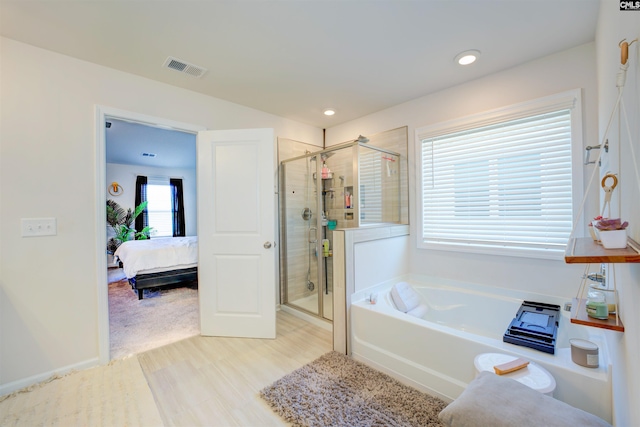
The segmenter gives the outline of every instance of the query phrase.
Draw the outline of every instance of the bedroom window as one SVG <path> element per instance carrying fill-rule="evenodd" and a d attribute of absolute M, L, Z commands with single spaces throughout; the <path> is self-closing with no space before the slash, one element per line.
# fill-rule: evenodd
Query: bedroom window
<path fill-rule="evenodd" d="M 137 204 L 145 200 L 148 202 L 147 207 L 143 214 L 136 218 L 136 229 L 141 229 L 147 225 L 152 227 L 151 237 L 177 237 L 186 235 L 182 179 L 161 177 L 150 177 L 138 176 L 137 180 L 136 201 Z"/>
<path fill-rule="evenodd" d="M 172 209 L 171 208 L 171 189 L 168 180 L 165 182 L 159 182 L 150 178 L 147 185 L 147 194 L 148 206 L 147 204 L 149 226 L 152 226 L 151 237 L 173 237 Z"/>
<path fill-rule="evenodd" d="M 416 130 L 418 149 L 418 169 L 421 173 L 421 202 L 419 206 L 421 222 L 421 233 L 417 247 L 545 258 L 561 258 L 572 229 L 574 206 L 573 182 L 581 182 L 581 168 L 574 164 L 574 159 L 580 159 L 581 125 L 580 91 L 576 90 L 472 117 Z"/>

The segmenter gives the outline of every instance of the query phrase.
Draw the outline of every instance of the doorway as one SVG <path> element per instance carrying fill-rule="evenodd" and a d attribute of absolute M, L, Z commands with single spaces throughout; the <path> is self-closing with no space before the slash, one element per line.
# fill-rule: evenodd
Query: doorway
<path fill-rule="evenodd" d="M 98 300 L 99 344 L 99 355 L 101 364 L 107 363 L 111 360 L 110 351 L 109 302 L 109 291 L 107 273 L 107 258 L 104 251 L 107 246 L 107 227 L 105 215 L 105 203 L 107 199 L 112 197 L 107 188 L 111 183 L 107 179 L 107 123 L 125 124 L 132 129 L 145 130 L 151 129 L 168 131 L 191 135 L 195 142 L 195 134 L 205 128 L 197 125 L 177 122 L 170 120 L 107 107 L 96 107 L 96 114 L 96 182 L 98 187 L 96 193 L 96 222 L 98 226 L 97 232 Z M 159 154 L 149 150 L 141 150 L 130 147 L 129 153 L 137 156 L 150 158 L 149 154 Z M 194 235 L 196 231 L 195 210 L 194 208 L 192 225 L 189 231 Z M 133 192 L 133 187 L 124 190 L 129 193 Z"/>

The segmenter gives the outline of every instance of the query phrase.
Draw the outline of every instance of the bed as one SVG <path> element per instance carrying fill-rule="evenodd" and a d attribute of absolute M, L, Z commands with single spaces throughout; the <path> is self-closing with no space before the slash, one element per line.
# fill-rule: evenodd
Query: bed
<path fill-rule="evenodd" d="M 121 264 L 126 277 L 133 289 L 137 291 L 139 300 L 143 299 L 144 289 L 172 286 L 183 284 L 197 284 L 197 278 L 198 244 L 196 236 L 182 237 L 154 238 L 147 240 L 135 240 L 122 243 L 114 253 L 115 262 Z"/>

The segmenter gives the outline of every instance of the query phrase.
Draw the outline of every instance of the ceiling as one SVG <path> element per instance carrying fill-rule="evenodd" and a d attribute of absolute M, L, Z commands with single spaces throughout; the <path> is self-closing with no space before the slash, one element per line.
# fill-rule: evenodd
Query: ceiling
<path fill-rule="evenodd" d="M 196 169 L 196 135 L 188 133 L 165 129 L 116 119 L 108 118 L 109 127 L 105 129 L 106 163 L 110 163 L 165 168 Z"/>
<path fill-rule="evenodd" d="M 277 0 L 156 1 L 134 0 L 70 1 L 0 0 L 0 35 L 67 55 L 212 96 L 322 128 L 326 128 L 556 52 L 595 40 L 599 0 L 362 0 Z M 169 56 L 208 69 L 200 79 L 162 67 Z M 481 51 L 480 60 L 465 68 L 453 63 L 455 55 L 470 48 Z M 321 113 L 327 106 L 336 109 L 336 116 L 326 117 Z"/>

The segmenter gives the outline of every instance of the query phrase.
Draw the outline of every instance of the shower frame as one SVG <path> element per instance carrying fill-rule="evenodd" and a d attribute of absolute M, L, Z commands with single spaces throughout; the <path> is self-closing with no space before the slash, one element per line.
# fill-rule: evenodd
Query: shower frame
<path fill-rule="evenodd" d="M 356 140 L 287 159 L 280 162 L 279 182 L 281 191 L 279 190 L 281 235 L 280 253 L 281 257 L 280 294 L 282 304 L 288 306 L 312 316 L 329 321 L 333 320 L 325 317 L 325 311 L 322 293 L 328 291 L 327 264 L 327 258 L 323 256 L 322 245 L 322 240 L 327 234 L 327 226 L 323 222 L 323 213 L 325 209 L 325 194 L 324 182 L 321 176 L 323 154 L 331 153 L 350 148 L 352 149 L 351 160 L 352 158 L 353 196 L 356 202 L 353 208 L 353 216 L 355 220 L 355 228 L 362 225 L 360 218 L 360 178 L 359 173 L 360 147 L 380 152 L 380 153 L 395 156 L 400 160 L 400 154 L 383 148 L 374 146 L 360 140 Z M 316 156 L 315 171 L 311 171 L 312 177 L 315 177 L 315 188 L 316 194 L 315 203 L 316 209 L 310 221 L 315 218 L 315 224 L 310 224 L 310 228 L 316 228 L 315 253 L 317 272 L 315 279 L 318 304 L 318 313 L 311 312 L 297 305 L 291 304 L 289 300 L 288 285 L 287 229 L 286 224 L 286 181 L 284 172 L 287 163 L 293 162 L 303 159 L 310 159 Z M 400 188 L 398 188 L 398 196 L 400 193 Z M 311 246 L 307 250 L 312 251 Z M 397 208 L 400 210 L 400 203 Z"/>

